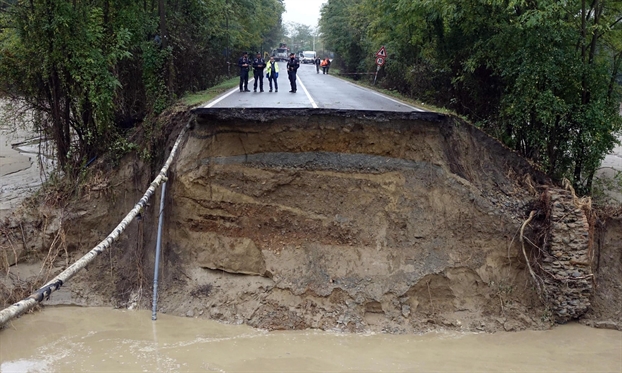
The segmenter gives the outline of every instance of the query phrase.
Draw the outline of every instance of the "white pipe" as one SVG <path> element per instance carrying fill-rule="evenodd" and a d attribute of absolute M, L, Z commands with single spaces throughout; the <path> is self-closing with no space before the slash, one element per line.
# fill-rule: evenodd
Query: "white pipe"
<path fill-rule="evenodd" d="M 158 272 L 160 260 L 161 252 L 161 239 L 163 223 L 164 209 L 164 204 L 166 189 L 166 181 L 162 185 L 161 197 L 159 215 L 159 219 L 157 236 L 156 249 L 154 271 L 153 293 L 152 310 L 152 319 L 153 321 L 157 320 L 157 311 L 158 283 Z"/>

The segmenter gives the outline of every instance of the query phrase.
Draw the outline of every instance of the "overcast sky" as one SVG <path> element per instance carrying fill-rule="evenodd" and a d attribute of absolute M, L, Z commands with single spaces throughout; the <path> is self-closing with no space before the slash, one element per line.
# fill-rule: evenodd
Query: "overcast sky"
<path fill-rule="evenodd" d="M 328 0 L 285 0 L 284 3 L 287 11 L 283 15 L 283 19 L 284 23 L 289 22 L 294 22 L 307 25 L 313 27 L 317 26 L 320 15 L 320 6 Z"/>

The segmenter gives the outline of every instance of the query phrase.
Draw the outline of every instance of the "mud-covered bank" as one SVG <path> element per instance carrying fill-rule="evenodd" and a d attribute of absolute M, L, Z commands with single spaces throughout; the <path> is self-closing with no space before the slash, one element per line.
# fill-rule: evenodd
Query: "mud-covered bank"
<path fill-rule="evenodd" d="M 319 110 L 204 110 L 195 111 L 196 121 L 171 172 L 167 194 L 160 306 L 161 311 L 187 317 L 202 317 L 272 329 L 320 328 L 360 331 L 416 332 L 439 328 L 493 331 L 548 327 L 563 309 L 574 317 L 583 313 L 590 302 L 562 293 L 556 303 L 539 295 L 524 258 L 526 253 L 535 271 L 543 249 L 556 256 L 558 247 L 528 245 L 524 254 L 518 232 L 532 210 L 542 209 L 542 196 L 547 194 L 549 181 L 526 161 L 480 131 L 456 118 L 430 113 L 383 113 Z M 123 240 L 51 299 L 53 303 L 149 307 L 158 202 L 156 198 L 139 221 L 132 222 Z M 14 269 L 37 261 L 62 229 L 67 254 L 62 252 L 49 264 L 50 272 L 58 271 L 105 236 L 144 191 L 154 170 L 136 158 L 128 158 L 119 172 L 110 175 L 104 185 L 88 194 L 88 203 L 65 212 L 54 224 L 38 221 L 45 234 Z M 587 315 L 596 322 L 607 321 L 619 326 L 610 297 L 598 287 L 599 276 L 618 278 L 613 266 L 596 272 L 594 296 L 591 285 L 577 292 L 601 299 L 593 303 Z M 612 240 L 593 250 L 570 255 L 561 254 L 548 262 L 557 267 L 580 265 L 575 257 L 592 261 L 595 253 L 610 250 Z M 536 245 L 545 243 L 545 216 L 526 227 L 525 236 Z M 574 219 L 552 238 L 588 246 L 564 232 L 590 228 Z M 168 138 L 169 145 L 175 141 L 175 133 L 190 118 L 187 113 L 175 115 Z M 563 267 L 567 276 L 553 279 L 566 286 L 575 286 L 575 270 Z M 592 277 L 591 262 L 576 277 Z M 37 238 L 36 227 L 23 240 L 28 244 Z M 19 226 L 12 220 L 10 226 L 14 234 Z"/>

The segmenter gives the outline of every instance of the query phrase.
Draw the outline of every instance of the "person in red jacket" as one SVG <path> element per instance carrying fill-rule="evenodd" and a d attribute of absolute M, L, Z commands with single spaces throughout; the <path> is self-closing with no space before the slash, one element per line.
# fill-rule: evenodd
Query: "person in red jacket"
<path fill-rule="evenodd" d="M 323 73 L 328 75 L 331 62 L 329 58 L 327 56 L 322 63 Z"/>

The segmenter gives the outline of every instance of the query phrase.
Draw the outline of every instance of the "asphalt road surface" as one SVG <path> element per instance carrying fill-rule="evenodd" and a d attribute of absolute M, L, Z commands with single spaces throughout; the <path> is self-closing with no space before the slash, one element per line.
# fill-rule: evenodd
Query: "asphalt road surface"
<path fill-rule="evenodd" d="M 264 74 L 264 92 L 253 92 L 254 81 L 252 70 L 249 74 L 249 83 L 248 87 L 251 92 L 240 92 L 238 87 L 207 103 L 202 107 L 209 108 L 308 108 L 344 109 L 357 110 L 392 111 L 408 112 L 424 110 L 407 104 L 377 92 L 356 85 L 328 74 L 324 75 L 321 70 L 317 75 L 315 65 L 301 64 L 297 76 L 297 93 L 290 93 L 290 84 L 286 70 L 286 63 L 282 62 L 278 64 L 280 70 L 278 79 L 279 93 L 269 92 L 269 83 Z"/>

